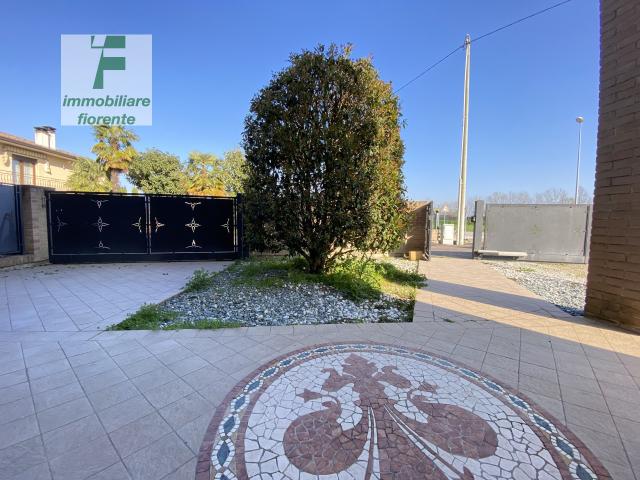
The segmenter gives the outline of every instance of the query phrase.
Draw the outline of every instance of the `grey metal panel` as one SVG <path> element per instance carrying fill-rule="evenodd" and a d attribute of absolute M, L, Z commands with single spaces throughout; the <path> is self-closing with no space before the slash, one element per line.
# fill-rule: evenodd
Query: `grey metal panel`
<path fill-rule="evenodd" d="M 6 185 L 2 184 L 0 187 L 0 255 L 17 254 L 22 253 L 22 235 L 20 221 L 19 187 L 14 185 Z"/>
<path fill-rule="evenodd" d="M 482 250 L 513 251 L 527 251 L 527 260 L 581 263 L 586 262 L 586 252 L 590 213 L 590 207 L 586 205 L 518 205 L 487 204 L 485 212 L 485 232 Z"/>

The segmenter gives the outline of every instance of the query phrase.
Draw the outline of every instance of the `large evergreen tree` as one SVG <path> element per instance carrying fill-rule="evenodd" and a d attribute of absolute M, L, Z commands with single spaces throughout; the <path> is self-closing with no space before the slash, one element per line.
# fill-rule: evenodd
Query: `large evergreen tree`
<path fill-rule="evenodd" d="M 291 55 L 289 66 L 275 75 L 251 102 L 250 112 L 245 121 L 244 145 L 248 166 L 248 176 L 245 189 L 248 240 L 254 248 L 265 249 L 283 246 L 305 258 L 311 272 L 322 272 L 341 256 L 354 249 L 369 250 L 387 250 L 400 241 L 404 232 L 403 144 L 400 137 L 401 117 L 398 101 L 390 85 L 381 80 L 369 59 L 350 59 L 350 49 L 333 45 Z"/>

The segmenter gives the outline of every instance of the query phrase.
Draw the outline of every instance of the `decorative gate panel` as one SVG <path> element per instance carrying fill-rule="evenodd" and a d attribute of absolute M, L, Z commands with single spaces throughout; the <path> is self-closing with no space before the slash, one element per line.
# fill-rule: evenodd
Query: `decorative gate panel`
<path fill-rule="evenodd" d="M 51 193 L 49 197 L 50 214 L 51 255 L 84 255 L 143 254 L 147 252 L 145 201 L 145 196 L 85 194 Z"/>
<path fill-rule="evenodd" d="M 64 263 L 106 261 L 130 261 L 217 258 L 238 258 L 241 254 L 242 221 L 238 211 L 239 198 L 208 197 L 55 192 L 49 192 L 48 197 L 50 261 Z"/>
<path fill-rule="evenodd" d="M 235 200 L 231 198 L 223 198 L 180 196 L 149 196 L 149 214 L 151 230 L 150 249 L 152 253 L 195 253 L 234 252 L 235 228 Z"/>

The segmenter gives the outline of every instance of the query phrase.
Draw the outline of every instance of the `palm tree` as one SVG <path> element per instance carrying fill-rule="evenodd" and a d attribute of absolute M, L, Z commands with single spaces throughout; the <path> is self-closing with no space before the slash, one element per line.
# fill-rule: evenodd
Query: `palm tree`
<path fill-rule="evenodd" d="M 106 174 L 104 167 L 96 161 L 85 157 L 80 157 L 74 162 L 73 169 L 66 182 L 66 188 L 71 191 L 94 192 L 108 192 L 112 189 Z"/>
<path fill-rule="evenodd" d="M 123 171 L 127 171 L 130 164 L 138 154 L 132 143 L 138 140 L 138 135 L 122 126 L 116 125 L 100 125 L 94 127 L 94 133 L 97 143 L 93 146 L 92 151 L 97 157 L 98 160 L 108 172 L 111 180 L 112 191 L 117 191 L 119 186 L 119 174 Z"/>
<path fill-rule="evenodd" d="M 225 196 L 224 184 L 221 179 L 221 162 L 219 158 L 213 154 L 194 151 L 190 153 L 186 169 L 188 186 L 186 191 L 192 195 L 202 195 Z"/>

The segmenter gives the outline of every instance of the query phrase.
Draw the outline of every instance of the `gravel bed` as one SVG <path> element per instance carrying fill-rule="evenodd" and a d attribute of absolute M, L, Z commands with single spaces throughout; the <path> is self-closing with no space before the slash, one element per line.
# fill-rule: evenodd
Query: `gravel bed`
<path fill-rule="evenodd" d="M 412 302 L 385 295 L 377 300 L 368 300 L 357 302 L 345 297 L 341 292 L 325 285 L 310 283 L 286 283 L 280 287 L 259 287 L 243 284 L 237 284 L 238 273 L 226 270 L 216 274 L 212 288 L 199 292 L 182 293 L 162 303 L 161 307 L 179 313 L 175 321 L 192 322 L 205 319 L 213 319 L 231 322 L 237 322 L 245 326 L 342 323 L 398 322 L 411 321 L 412 313 L 408 311 Z M 411 271 L 416 271 L 418 262 L 401 259 L 384 258 L 385 262 L 393 263 L 396 267 Z"/>
<path fill-rule="evenodd" d="M 583 314 L 586 294 L 586 279 L 582 279 L 569 271 L 563 272 L 562 268 L 550 268 L 544 264 L 538 264 L 530 262 L 490 261 L 483 261 L 493 268 L 548 301 L 554 304 L 569 314 L 577 316 Z"/>

